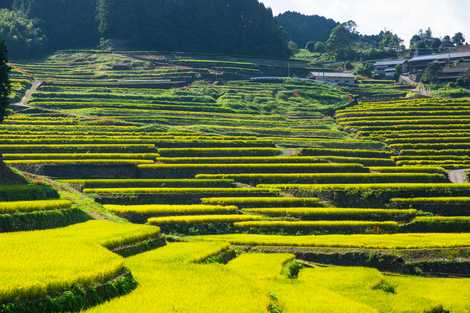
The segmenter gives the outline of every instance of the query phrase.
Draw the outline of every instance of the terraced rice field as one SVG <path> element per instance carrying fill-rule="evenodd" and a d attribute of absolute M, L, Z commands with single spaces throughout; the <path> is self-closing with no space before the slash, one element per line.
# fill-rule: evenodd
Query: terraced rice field
<path fill-rule="evenodd" d="M 470 280 L 447 277 L 470 274 L 470 184 L 450 182 L 449 170 L 466 168 L 467 138 L 466 100 L 425 99 L 366 102 L 346 107 L 348 91 L 365 98 L 398 98 L 408 93 L 388 83 L 362 82 L 355 91 L 301 80 L 285 79 L 282 83 L 250 81 L 252 77 L 273 75 L 279 68 L 250 61 L 208 60 L 144 53 L 113 54 L 84 52 L 57 54 L 39 63 L 15 65 L 24 76 L 41 83 L 25 107 L 19 108 L 0 125 L 0 150 L 6 165 L 37 176 L 28 176 L 30 184 L 0 185 L 0 253 L 3 257 L 4 290 L 0 292 L 0 312 L 270 312 L 470 312 Z M 133 69 L 114 70 L 113 63 L 130 60 Z M 438 285 L 441 293 L 429 292 Z"/>

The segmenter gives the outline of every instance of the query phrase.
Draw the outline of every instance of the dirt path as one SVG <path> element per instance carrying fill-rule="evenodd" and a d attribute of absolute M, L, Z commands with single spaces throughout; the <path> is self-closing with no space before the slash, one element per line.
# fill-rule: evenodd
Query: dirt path
<path fill-rule="evenodd" d="M 25 93 L 23 97 L 19 102 L 11 104 L 11 108 L 21 110 L 31 108 L 28 104 L 28 103 L 31 98 L 32 94 L 38 90 L 44 83 L 43 81 L 34 81 L 31 86 Z"/>
<path fill-rule="evenodd" d="M 448 172 L 449 178 L 449 180 L 453 183 L 457 184 L 466 183 L 468 182 L 468 178 L 466 172 L 468 170 L 462 169 L 460 170 L 453 170 Z"/>

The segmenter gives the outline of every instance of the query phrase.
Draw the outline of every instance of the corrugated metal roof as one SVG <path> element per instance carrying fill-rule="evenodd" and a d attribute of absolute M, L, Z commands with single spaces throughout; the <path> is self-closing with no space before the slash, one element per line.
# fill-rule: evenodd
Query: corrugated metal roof
<path fill-rule="evenodd" d="M 445 53 L 429 55 L 419 56 L 414 57 L 409 60 L 409 62 L 431 61 L 437 60 L 454 59 L 468 57 L 470 57 L 470 52 L 453 52 L 451 53 Z"/>
<path fill-rule="evenodd" d="M 311 76 L 314 77 L 334 78 L 346 78 L 355 79 L 355 75 L 351 74 L 353 73 L 339 72 L 311 72 Z"/>
<path fill-rule="evenodd" d="M 405 63 L 407 61 L 403 60 L 382 60 L 384 61 L 379 61 L 374 64 L 376 66 L 387 66 L 400 65 Z"/>

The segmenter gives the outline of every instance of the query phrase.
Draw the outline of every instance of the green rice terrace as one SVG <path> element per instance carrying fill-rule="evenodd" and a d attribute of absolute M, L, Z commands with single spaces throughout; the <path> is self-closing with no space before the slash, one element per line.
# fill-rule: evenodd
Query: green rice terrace
<path fill-rule="evenodd" d="M 352 90 L 297 78 L 272 79 L 285 71 L 285 62 L 254 59 L 221 58 L 145 52 L 83 52 L 59 52 L 39 62 L 14 64 L 12 74 L 11 112 L 0 126 L 0 151 L 2 156 L 0 195 L 0 313 L 55 313 L 64 312 L 109 313 L 218 313 L 238 312 L 255 313 L 470 313 L 470 185 L 466 176 L 470 165 L 470 98 L 421 98 L 389 81 L 362 81 Z M 291 69 L 304 77 L 311 69 L 300 65 Z M 361 101 L 348 103 L 350 93 Z"/>

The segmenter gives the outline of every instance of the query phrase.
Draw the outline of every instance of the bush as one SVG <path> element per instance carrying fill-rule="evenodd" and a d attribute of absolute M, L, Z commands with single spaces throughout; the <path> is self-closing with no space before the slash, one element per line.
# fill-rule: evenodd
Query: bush
<path fill-rule="evenodd" d="M 105 208 L 118 215 L 137 223 L 144 223 L 151 217 L 163 216 L 196 215 L 209 215 L 232 214 L 240 213 L 236 206 L 199 205 L 166 205 L 143 205 L 133 206 L 111 205 L 105 205 Z"/>
<path fill-rule="evenodd" d="M 248 222 L 240 222 L 234 223 L 234 227 L 247 231 L 257 233 L 282 234 L 314 234 L 337 233 L 351 234 L 358 233 L 385 233 L 396 232 L 398 229 L 398 224 L 395 222 L 377 222 L 355 221 L 296 221 L 292 222 L 286 221 L 250 221 Z"/>
<path fill-rule="evenodd" d="M 55 199 L 59 198 L 58 193 L 52 188 L 48 186 L 44 185 L 0 185 L 0 201 L 21 201 L 42 200 Z"/>
<path fill-rule="evenodd" d="M 283 197 L 227 197 L 223 198 L 205 198 L 201 199 L 202 203 L 210 205 L 234 205 L 240 208 L 260 208 L 283 207 L 317 207 L 321 206 L 319 198 L 305 198 Z"/>
<path fill-rule="evenodd" d="M 357 174 L 353 173 L 325 174 L 296 174 L 218 174 L 214 175 L 200 174 L 195 178 L 206 179 L 232 179 L 238 182 L 254 185 L 261 184 L 284 184 L 288 183 L 295 184 L 330 184 L 335 183 L 339 184 L 356 183 L 397 183 L 401 182 L 405 183 L 448 182 L 447 176 L 442 174 L 412 173 L 363 173 Z"/>
<path fill-rule="evenodd" d="M 330 173 L 353 172 L 368 172 L 367 168 L 360 164 L 336 164 L 332 163 L 326 164 L 283 164 L 285 163 L 277 164 L 271 164 L 164 164 L 138 165 L 141 177 L 174 178 L 188 178 L 200 174 L 227 174 L 250 173 L 316 173 Z"/>
<path fill-rule="evenodd" d="M 458 86 L 464 88 L 470 88 L 470 70 L 467 70 L 462 77 L 459 78 L 456 83 L 457 83 Z"/>
<path fill-rule="evenodd" d="M 234 181 L 230 179 L 71 179 L 69 180 L 61 180 L 61 182 L 75 185 L 79 185 L 83 188 L 127 188 L 125 187 L 134 188 L 142 187 L 163 188 L 169 188 L 173 187 L 184 188 L 192 187 L 195 188 L 210 187 L 226 188 L 233 187 Z"/>
<path fill-rule="evenodd" d="M 388 158 L 393 154 L 389 151 L 377 150 L 371 150 L 349 149 L 333 149 L 311 148 L 307 148 L 302 150 L 302 155 L 309 156 L 339 156 L 354 157 L 377 158 Z"/>
<path fill-rule="evenodd" d="M 158 149 L 158 153 L 163 157 L 236 157 L 240 156 L 244 157 L 253 156 L 275 156 L 281 154 L 282 150 L 275 148 L 185 148 L 174 148 L 172 149 Z"/>
<path fill-rule="evenodd" d="M 390 200 L 390 206 L 398 208 L 407 208 L 414 209 L 431 212 L 435 214 L 449 216 L 470 215 L 470 197 L 427 197 L 425 198 L 394 198 Z"/>
<path fill-rule="evenodd" d="M 413 232 L 450 233 L 466 233 L 470 232 L 470 217 L 417 217 L 414 221 L 401 227 L 403 231 Z"/>
<path fill-rule="evenodd" d="M 255 214 L 279 217 L 289 217 L 298 218 L 304 220 L 373 220 L 377 221 L 398 220 L 403 220 L 408 221 L 417 215 L 417 210 L 404 210 L 382 209 L 362 209 L 322 208 L 258 208 L 256 209 L 246 209 L 243 211 L 251 214 Z"/>
<path fill-rule="evenodd" d="M 148 219 L 148 223 L 150 224 L 159 226 L 163 232 L 167 233 L 182 234 L 189 234 L 193 235 L 200 234 L 213 234 L 226 233 L 232 231 L 234 222 L 256 220 L 263 218 L 259 216 L 243 215 L 201 215 L 199 216 L 183 216 L 161 217 Z"/>
<path fill-rule="evenodd" d="M 62 227 L 78 223 L 82 223 L 90 219 L 90 217 L 82 211 L 77 209 L 61 209 L 55 210 L 40 211 L 25 213 L 4 214 L 0 214 L 0 232 L 8 232 L 27 231 Z"/>
<path fill-rule="evenodd" d="M 468 184 L 442 184 L 438 183 L 416 184 L 409 184 L 404 183 L 400 184 L 336 184 L 298 185 L 294 184 L 278 185 L 259 185 L 258 188 L 277 188 L 280 190 L 287 190 L 297 196 L 315 196 L 333 201 L 337 205 L 341 207 L 372 207 L 370 208 L 382 207 L 389 202 L 389 199 L 403 197 L 421 197 L 432 196 L 436 197 L 443 196 L 470 196 L 470 189 Z"/>

